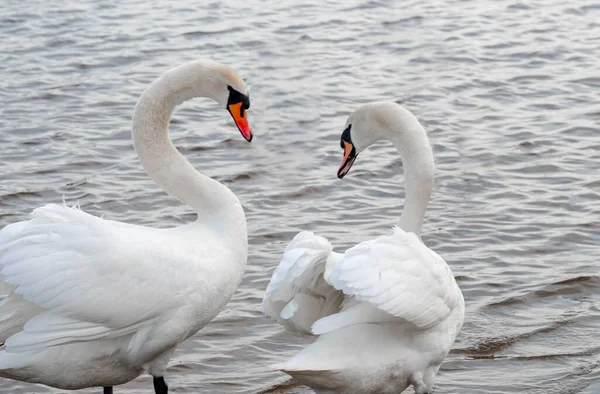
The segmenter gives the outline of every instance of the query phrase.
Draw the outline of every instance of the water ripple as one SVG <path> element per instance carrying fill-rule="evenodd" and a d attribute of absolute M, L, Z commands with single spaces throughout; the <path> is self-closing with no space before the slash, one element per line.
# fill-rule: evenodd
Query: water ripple
<path fill-rule="evenodd" d="M 600 79 L 596 64 L 600 55 L 598 3 L 590 1 L 453 0 L 446 2 L 340 1 L 267 2 L 255 0 L 190 3 L 180 0 L 151 3 L 139 0 L 118 3 L 106 0 L 63 3 L 38 1 L 0 4 L 0 33 L 3 37 L 0 124 L 3 159 L 0 163 L 0 225 L 24 219 L 33 208 L 48 202 L 80 203 L 86 211 L 112 219 L 159 227 L 178 225 L 193 219 L 192 211 L 160 191 L 144 173 L 133 151 L 129 130 L 135 100 L 152 80 L 167 68 L 203 56 L 234 65 L 252 87 L 251 121 L 257 138 L 249 146 L 239 136 L 224 110 L 202 99 L 181 106 L 170 125 L 174 142 L 195 167 L 226 184 L 237 194 L 247 212 L 251 253 L 243 284 L 221 316 L 178 350 L 169 369 L 169 385 L 181 393 L 307 392 L 266 367 L 295 353 L 310 340 L 289 335 L 260 313 L 260 298 L 284 247 L 297 231 L 307 229 L 327 236 L 339 250 L 388 231 L 401 214 L 403 194 L 402 166 L 390 144 L 379 144 L 363 154 L 345 180 L 335 178 L 340 159 L 339 138 L 347 115 L 360 104 L 375 100 L 392 100 L 411 108 L 429 132 L 437 162 L 436 185 L 424 227 L 423 240 L 449 262 L 466 297 L 467 323 L 437 380 L 436 393 L 600 393 L 599 349 L 595 344 L 600 314 L 599 276 L 600 153 Z M 1 380 L 0 389 L 11 393 L 52 392 L 46 387 Z M 117 389 L 124 394 L 146 393 L 152 385 L 146 376 Z"/>

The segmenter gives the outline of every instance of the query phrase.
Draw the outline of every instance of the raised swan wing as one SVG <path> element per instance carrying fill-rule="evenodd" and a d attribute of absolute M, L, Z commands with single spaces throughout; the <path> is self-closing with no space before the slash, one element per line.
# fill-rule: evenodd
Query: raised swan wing
<path fill-rule="evenodd" d="M 392 235 L 361 243 L 347 250 L 343 257 L 331 269 L 324 277 L 334 288 L 364 303 L 351 304 L 339 313 L 322 319 L 313 325 L 313 333 L 319 334 L 337 329 L 347 325 L 365 322 L 389 321 L 392 316 L 413 324 L 418 329 L 425 329 L 434 326 L 445 319 L 461 302 L 462 295 L 449 268 L 442 258 L 423 244 L 415 234 L 406 232 L 395 227 Z M 387 314 L 377 313 L 370 307 L 374 307 Z"/>
<path fill-rule="evenodd" d="M 343 294 L 332 287 L 324 279 L 323 275 L 327 266 L 332 264 L 339 254 L 333 253 L 331 244 L 323 237 L 317 236 L 311 232 L 304 231 L 297 234 L 286 248 L 281 261 L 273 273 L 272 278 L 265 292 L 262 305 L 264 313 L 272 317 L 290 331 L 310 334 L 313 323 L 319 319 L 332 313 L 337 313 L 343 298 Z"/>
<path fill-rule="evenodd" d="M 418 329 L 425 329 L 433 326 L 444 320 L 461 302 L 462 295 L 450 270 L 442 258 L 423 244 L 415 234 L 394 227 L 393 234 L 361 243 L 347 250 L 343 255 L 335 253 L 327 240 L 310 232 L 300 232 L 286 248 L 282 259 L 274 273 L 263 300 L 263 310 L 289 330 L 302 333 L 323 334 L 352 324 L 393 322 L 399 319 L 412 324 Z"/>

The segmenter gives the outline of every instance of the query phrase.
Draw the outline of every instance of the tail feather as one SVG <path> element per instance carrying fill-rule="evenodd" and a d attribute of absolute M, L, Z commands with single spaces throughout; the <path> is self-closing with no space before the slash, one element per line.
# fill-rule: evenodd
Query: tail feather
<path fill-rule="evenodd" d="M 300 383 L 316 390 L 335 390 L 337 392 L 346 385 L 347 380 L 344 377 L 343 372 L 335 370 L 327 369 L 281 369 L 281 370 L 294 378 Z"/>

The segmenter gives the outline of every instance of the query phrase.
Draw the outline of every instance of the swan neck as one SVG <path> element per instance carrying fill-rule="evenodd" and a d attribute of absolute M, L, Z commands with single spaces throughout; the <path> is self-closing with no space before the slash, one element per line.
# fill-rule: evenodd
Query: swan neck
<path fill-rule="evenodd" d="M 223 216 L 223 210 L 227 209 L 240 223 L 245 225 L 244 214 L 238 199 L 227 187 L 212 179 L 199 173 L 175 147 L 170 140 L 168 126 L 175 107 L 184 101 L 197 97 L 213 97 L 210 87 L 210 81 L 194 80 L 190 76 L 182 75 L 186 70 L 170 71 L 150 85 L 142 95 L 135 108 L 132 125 L 132 136 L 135 149 L 145 170 L 154 181 L 169 194 L 196 210 L 199 219 L 216 215 Z"/>
<path fill-rule="evenodd" d="M 435 167 L 433 153 L 424 129 L 415 119 L 416 124 L 409 124 L 403 133 L 395 133 L 392 141 L 400 155 L 404 169 L 405 189 L 405 198 L 404 207 L 400 218 L 399 225 L 404 231 L 412 232 L 420 237 L 422 225 L 433 187 L 434 179 L 434 171 Z"/>

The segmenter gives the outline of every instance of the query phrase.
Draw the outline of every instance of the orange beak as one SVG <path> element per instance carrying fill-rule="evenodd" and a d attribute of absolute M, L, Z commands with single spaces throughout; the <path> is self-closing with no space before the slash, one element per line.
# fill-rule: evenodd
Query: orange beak
<path fill-rule="evenodd" d="M 337 174 L 338 178 L 342 178 L 348 173 L 352 166 L 357 156 L 355 148 L 353 144 L 347 141 L 343 141 L 344 151 L 344 155 L 342 161 Z"/>
<path fill-rule="evenodd" d="M 238 102 L 230 105 L 227 108 L 243 137 L 249 142 L 251 141 L 253 137 L 251 128 L 248 123 L 246 110 L 242 108 L 242 102 Z"/>

